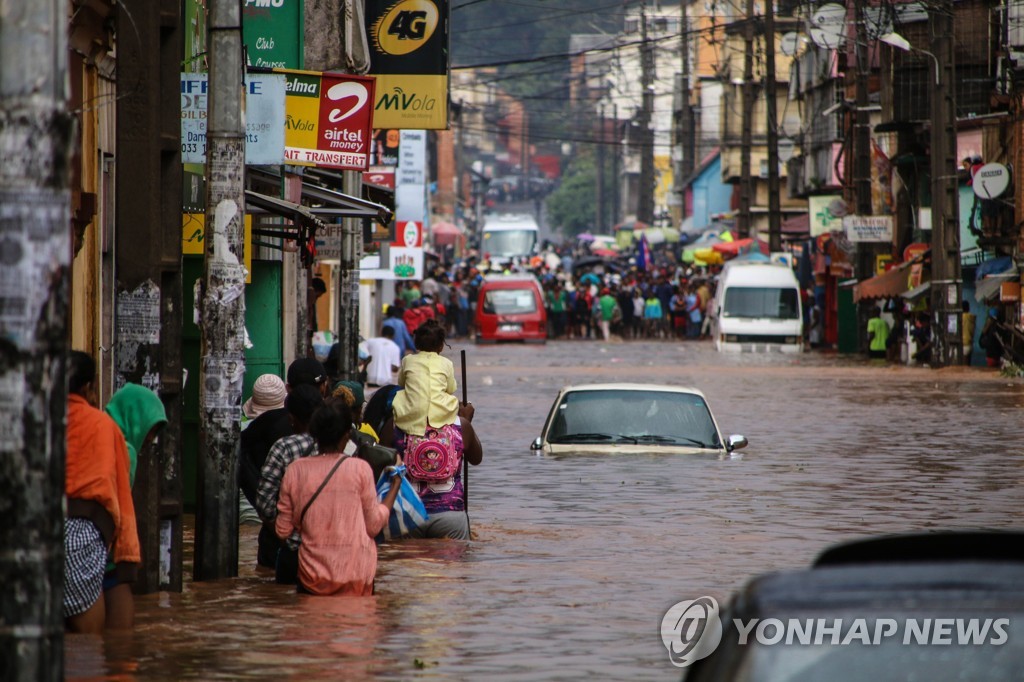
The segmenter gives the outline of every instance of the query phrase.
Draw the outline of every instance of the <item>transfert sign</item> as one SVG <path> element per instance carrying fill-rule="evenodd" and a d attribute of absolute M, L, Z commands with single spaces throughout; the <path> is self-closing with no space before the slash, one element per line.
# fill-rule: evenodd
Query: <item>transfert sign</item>
<path fill-rule="evenodd" d="M 286 76 L 285 164 L 335 168 L 346 170 L 366 170 L 369 164 L 375 85 L 375 78 L 343 74 L 276 69 Z"/>
<path fill-rule="evenodd" d="M 366 0 L 365 14 L 371 61 L 371 73 L 378 81 L 374 110 L 376 128 L 384 129 L 444 129 L 448 128 L 449 44 L 449 0 Z"/>
<path fill-rule="evenodd" d="M 255 165 L 281 165 L 284 161 L 285 137 L 285 79 L 282 75 L 264 74 L 246 74 L 246 132 L 245 163 Z M 181 139 L 182 163 L 205 164 L 208 106 L 208 78 L 206 73 L 182 73 L 180 87 L 181 109 Z"/>

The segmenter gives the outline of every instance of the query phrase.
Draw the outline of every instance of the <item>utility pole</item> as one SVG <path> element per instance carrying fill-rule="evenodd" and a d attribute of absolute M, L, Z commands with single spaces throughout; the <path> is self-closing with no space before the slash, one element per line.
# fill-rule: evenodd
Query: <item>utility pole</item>
<path fill-rule="evenodd" d="M 363 250 L 361 225 L 359 219 L 345 218 L 342 224 L 342 241 L 340 271 L 339 322 L 339 335 L 340 351 L 339 373 L 344 380 L 356 380 L 358 375 L 359 313 L 359 260 Z M 361 179 L 358 173 L 351 171 L 346 171 L 343 176 L 343 185 L 345 193 L 357 197 L 361 191 Z"/>
<path fill-rule="evenodd" d="M 113 356 L 116 388 L 130 381 L 150 388 L 162 399 L 168 420 L 156 444 L 138 462 L 133 495 L 142 562 L 133 590 L 136 594 L 182 590 L 183 512 L 181 423 L 183 374 L 181 346 L 182 325 L 181 236 L 182 175 L 180 145 L 180 93 L 164 85 L 180 77 L 183 41 L 180 21 L 169 21 L 160 3 L 149 0 L 121 0 L 118 4 L 118 82 L 138 84 L 120 91 L 116 101 L 117 120 L 132 123 L 116 126 L 117 147 L 132 153 L 119 155 L 116 165 L 115 220 L 116 306 L 114 312 Z M 161 571 L 161 558 L 170 555 L 170 566 Z"/>
<path fill-rule="evenodd" d="M 605 193 L 604 189 L 605 181 L 605 132 L 604 103 L 600 102 L 598 110 L 597 157 L 596 188 L 596 229 L 598 233 L 604 234 L 606 230 Z"/>
<path fill-rule="evenodd" d="M 680 169 L 681 174 L 680 187 L 682 191 L 682 181 L 690 177 L 696 169 L 695 148 L 695 128 L 693 119 L 692 94 L 690 84 L 691 74 L 689 57 L 690 53 L 689 24 L 687 10 L 688 0 L 680 0 L 680 7 L 681 96 L 681 104 L 678 131 L 678 138 L 682 153 Z M 685 204 L 681 196 L 681 206 Z"/>
<path fill-rule="evenodd" d="M 961 274 L 960 261 L 958 188 L 956 152 L 954 33 L 953 0 L 937 0 L 929 12 L 930 47 L 938 66 L 937 82 L 931 93 L 931 138 L 930 142 L 932 211 L 932 266 L 931 301 L 933 316 L 932 331 L 933 347 L 932 366 L 960 365 L 962 354 L 961 331 Z"/>
<path fill-rule="evenodd" d="M 775 60 L 775 28 L 773 0 L 765 0 L 764 11 L 766 82 L 765 94 L 766 112 L 768 193 L 769 250 L 771 253 L 782 251 L 781 236 L 780 181 L 779 176 L 777 105 L 776 69 Z"/>
<path fill-rule="evenodd" d="M 741 150 L 739 201 L 737 228 L 740 239 L 751 235 L 751 206 L 755 198 L 755 186 L 751 176 L 752 130 L 755 98 L 753 74 L 754 32 L 754 0 L 747 0 L 746 16 L 744 30 L 744 65 L 742 89 Z"/>
<path fill-rule="evenodd" d="M 204 240 L 204 275 L 201 294 L 200 411 L 200 449 L 194 568 L 196 581 L 237 576 L 238 553 L 237 534 L 238 491 L 237 470 L 241 398 L 245 366 L 243 339 L 245 304 L 245 277 L 243 240 L 245 144 L 241 15 L 241 4 L 235 0 L 210 0 L 208 5 L 209 95 L 208 103 L 206 229 Z"/>
<path fill-rule="evenodd" d="M 641 74 L 642 102 L 640 114 L 638 118 L 639 136 L 641 148 L 640 171 L 638 186 L 637 220 L 649 224 L 654 223 L 654 192 L 655 188 L 654 165 L 654 135 L 652 127 L 652 121 L 654 102 L 654 88 L 655 70 L 653 46 L 650 42 L 648 36 L 645 6 L 641 3 L 640 12 L 641 34 Z"/>
<path fill-rule="evenodd" d="M 0 239 L 5 258 L 0 286 L 0 371 L 0 498 L 5 515 L 0 571 L 0 679 L 23 682 L 64 678 L 62 597 L 64 592 L 63 511 L 65 448 L 67 321 L 71 253 L 70 166 L 74 144 L 74 120 L 67 110 L 67 2 L 38 0 L 26 3 L 0 4 L 0 43 L 11 58 L 0 60 Z"/>
<path fill-rule="evenodd" d="M 870 76 L 870 66 L 868 60 L 868 39 L 864 9 L 864 0 L 855 0 L 854 11 L 855 35 L 855 109 L 853 117 L 853 173 L 855 196 L 855 214 L 864 216 L 872 214 L 871 193 L 871 165 L 869 100 L 868 83 Z M 857 244 L 857 263 L 856 274 L 859 279 L 867 279 L 875 274 L 875 258 L 876 248 L 873 243 L 862 242 Z M 867 326 L 875 304 L 868 299 L 858 305 L 857 322 L 858 348 L 863 352 L 868 352 Z"/>
<path fill-rule="evenodd" d="M 618 117 L 617 104 L 613 102 L 612 107 L 612 118 L 613 122 L 612 129 L 613 140 L 612 153 L 612 172 L 613 184 L 612 199 L 612 228 L 621 220 L 621 194 L 619 155 L 619 151 L 621 136 Z"/>

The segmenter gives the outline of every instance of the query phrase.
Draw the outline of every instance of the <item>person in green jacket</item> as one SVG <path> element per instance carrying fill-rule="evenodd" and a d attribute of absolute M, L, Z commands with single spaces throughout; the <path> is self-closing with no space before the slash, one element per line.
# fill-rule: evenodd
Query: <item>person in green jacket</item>
<path fill-rule="evenodd" d="M 129 457 L 129 481 L 133 485 L 135 478 L 139 454 L 147 449 L 156 439 L 160 431 L 167 423 L 166 411 L 162 402 L 155 392 L 141 385 L 129 383 L 117 391 L 105 407 L 105 411 L 117 424 L 126 440 Z M 118 566 L 109 561 L 103 585 L 106 608 L 106 627 L 113 629 L 131 629 L 134 619 L 134 603 L 130 583 L 122 581 Z"/>

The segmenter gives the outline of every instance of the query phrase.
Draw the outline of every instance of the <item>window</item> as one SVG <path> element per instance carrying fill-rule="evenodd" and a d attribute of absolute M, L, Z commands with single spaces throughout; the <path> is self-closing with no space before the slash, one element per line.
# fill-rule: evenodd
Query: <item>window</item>
<path fill-rule="evenodd" d="M 726 290 L 722 317 L 736 317 L 782 319 L 799 319 L 798 291 L 794 288 L 746 287 L 731 287 Z"/>

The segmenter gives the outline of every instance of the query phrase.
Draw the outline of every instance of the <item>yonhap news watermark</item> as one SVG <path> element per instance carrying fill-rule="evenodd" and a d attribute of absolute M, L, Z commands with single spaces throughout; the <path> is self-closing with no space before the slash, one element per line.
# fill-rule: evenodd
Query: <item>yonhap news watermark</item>
<path fill-rule="evenodd" d="M 665 613 L 661 623 L 661 637 L 674 667 L 685 667 L 713 653 L 725 637 L 734 637 L 738 646 L 888 646 L 892 645 L 949 647 L 958 646 L 1001 646 L 1010 639 L 1010 619 L 1001 617 L 866 617 L 764 618 L 734 619 L 726 623 L 721 620 L 718 603 L 713 597 L 705 596 L 697 599 L 678 602 Z"/>

